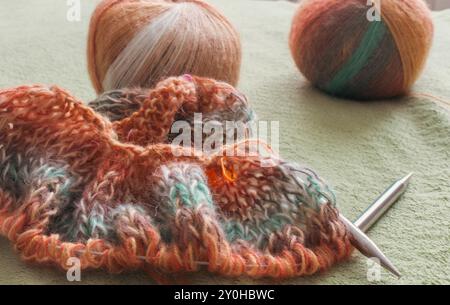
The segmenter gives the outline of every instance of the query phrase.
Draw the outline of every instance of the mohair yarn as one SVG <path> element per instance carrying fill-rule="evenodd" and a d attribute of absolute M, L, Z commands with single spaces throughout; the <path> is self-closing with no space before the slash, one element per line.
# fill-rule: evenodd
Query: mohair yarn
<path fill-rule="evenodd" d="M 433 26 L 430 11 L 423 0 L 373 0 L 370 6 L 366 0 L 303 0 L 294 16 L 290 36 L 290 46 L 292 55 L 300 71 L 313 85 L 330 94 L 343 97 L 362 99 L 374 99 L 394 97 L 407 93 L 422 71 L 432 42 Z M 374 7 L 379 8 L 380 20 L 375 19 Z M 382 6 L 373 6 L 378 2 Z"/>
<path fill-rule="evenodd" d="M 236 85 L 239 78 L 241 59 L 241 47 L 239 35 L 229 21 L 216 9 L 202 0 L 104 0 L 98 5 L 91 18 L 88 41 L 88 68 L 93 85 L 98 93 L 105 91 L 130 87 L 145 87 L 150 88 L 166 77 L 177 76 L 187 73 L 215 79 Z"/>
<path fill-rule="evenodd" d="M 266 157 L 220 153 L 209 155 L 192 153 L 194 148 L 169 144 L 170 127 L 177 116 L 186 118 L 199 111 L 207 116 L 219 113 L 232 117 L 235 109 L 247 109 L 246 100 L 232 86 L 206 78 L 185 76 L 165 79 L 152 90 L 138 89 L 127 95 L 122 92 L 101 97 L 92 104 L 99 109 L 113 108 L 100 114 L 58 87 L 24 86 L 0 91 L 0 233 L 8 237 L 25 260 L 43 263 L 53 263 L 68 269 L 68 257 L 79 257 L 82 268 L 105 268 L 112 272 L 141 268 L 154 275 L 196 271 L 203 268 L 220 275 L 282 278 L 312 274 L 326 269 L 351 255 L 351 235 L 339 218 L 333 191 L 310 169 L 280 159 L 271 166 L 261 166 Z M 115 107 L 116 102 L 132 98 L 122 109 Z M 136 111 L 126 111 L 128 104 Z M 236 151 L 242 143 L 230 148 Z M 106 116 L 115 118 L 112 123 Z"/>

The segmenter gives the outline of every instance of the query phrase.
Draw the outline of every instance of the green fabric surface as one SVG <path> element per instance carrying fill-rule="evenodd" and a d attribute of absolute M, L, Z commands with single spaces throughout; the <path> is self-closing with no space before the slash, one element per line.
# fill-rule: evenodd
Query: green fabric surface
<path fill-rule="evenodd" d="M 244 56 L 239 88 L 247 95 L 260 119 L 280 121 L 280 149 L 282 157 L 310 165 L 335 188 L 341 212 L 353 220 L 391 183 L 411 171 L 415 173 L 408 191 L 402 198 L 368 233 L 404 275 L 399 280 L 382 270 L 380 283 L 450 284 L 450 113 L 430 98 L 406 97 L 402 99 L 364 103 L 333 98 L 313 89 L 296 69 L 288 48 L 288 35 L 295 4 L 283 1 L 217 0 L 211 2 L 224 11 L 241 34 Z M 81 0 L 81 22 L 68 22 L 66 16 L 68 8 L 65 0 L 14 1 L 2 1 L 0 12 L 0 88 L 32 83 L 59 84 L 87 102 L 95 97 L 86 69 L 86 38 L 90 14 L 99 1 Z M 424 73 L 414 88 L 414 92 L 434 95 L 450 101 L 450 10 L 433 13 L 436 29 L 434 46 Z M 64 272 L 56 268 L 23 263 L 7 239 L 0 236 L 0 284 L 39 284 L 68 283 Z M 367 277 L 367 260 L 356 251 L 350 261 L 338 265 L 324 273 L 310 277 L 290 279 L 281 283 L 300 284 L 369 284 Z M 102 270 L 82 272 L 82 284 L 102 284 L 155 283 L 152 279 L 141 271 L 112 276 Z M 186 278 L 193 283 L 211 284 L 232 283 L 272 283 L 267 280 L 254 281 L 247 278 L 227 279 L 203 273 Z"/>

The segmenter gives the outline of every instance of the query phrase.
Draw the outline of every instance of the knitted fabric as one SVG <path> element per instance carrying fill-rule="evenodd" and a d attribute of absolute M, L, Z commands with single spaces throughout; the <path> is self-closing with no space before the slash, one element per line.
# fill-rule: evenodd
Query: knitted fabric
<path fill-rule="evenodd" d="M 196 153 L 195 148 L 170 145 L 170 127 L 177 118 L 189 119 L 198 111 L 207 118 L 232 117 L 245 121 L 251 120 L 251 112 L 244 97 L 231 86 L 208 79 L 185 76 L 163 80 L 153 90 L 137 89 L 106 93 L 91 104 L 97 112 L 58 87 L 26 86 L 0 91 L 0 232 L 9 238 L 25 260 L 43 263 L 52 262 L 66 269 L 68 257 L 79 257 L 83 268 L 105 268 L 112 272 L 140 268 L 164 274 L 196 271 L 206 266 L 207 270 L 221 275 L 281 278 L 311 274 L 323 270 L 351 254 L 350 235 L 338 218 L 334 195 L 327 185 L 310 169 L 281 160 L 270 166 L 262 166 L 268 157 L 227 155 L 222 152 L 208 155 Z M 230 149 L 237 150 L 240 143 Z"/>

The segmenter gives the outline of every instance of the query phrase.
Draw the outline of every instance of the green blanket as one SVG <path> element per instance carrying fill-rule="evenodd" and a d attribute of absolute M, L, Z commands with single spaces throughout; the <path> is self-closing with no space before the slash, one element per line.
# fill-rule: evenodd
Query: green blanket
<path fill-rule="evenodd" d="M 450 284 L 450 119 L 448 111 L 431 98 L 421 97 L 406 97 L 402 99 L 364 103 L 332 98 L 312 88 L 295 68 L 288 49 L 288 35 L 295 4 L 283 1 L 217 0 L 211 2 L 224 11 L 241 33 L 244 54 L 241 80 L 239 87 L 249 98 L 260 119 L 280 121 L 280 150 L 283 157 L 307 164 L 316 169 L 336 190 L 341 211 L 351 219 L 357 217 L 390 183 L 411 171 L 415 173 L 408 191 L 392 210 L 369 231 L 369 235 L 391 259 L 404 275 L 400 281 L 382 270 L 379 283 L 443 283 Z M 59 84 L 87 102 L 95 97 L 86 69 L 86 38 L 90 14 L 98 1 L 81 0 L 81 22 L 69 22 L 66 18 L 68 7 L 65 0 L 15 0 L 2 3 L 0 13 L 0 88 L 30 83 Z M 433 50 L 425 72 L 415 87 L 413 92 L 433 95 L 450 101 L 450 11 L 434 13 L 436 32 Z M 5 237 L 0 237 L 0 283 L 29 284 L 68 283 L 65 273 L 54 268 L 24 264 Z M 373 283 L 368 280 L 368 262 L 363 256 L 355 252 L 351 260 L 341 264 L 322 274 L 311 277 L 291 279 L 282 283 L 358 284 Z M 155 283 L 143 271 L 111 276 L 103 271 L 82 272 L 82 283 L 96 284 L 137 283 Z M 254 281 L 245 278 L 227 279 L 205 274 L 188 277 L 194 283 L 268 283 L 268 280 Z"/>

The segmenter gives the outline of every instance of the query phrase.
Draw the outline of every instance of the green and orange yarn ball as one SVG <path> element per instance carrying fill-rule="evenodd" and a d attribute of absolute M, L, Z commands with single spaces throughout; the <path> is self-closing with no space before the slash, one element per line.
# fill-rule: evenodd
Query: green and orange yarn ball
<path fill-rule="evenodd" d="M 332 95 L 357 99 L 375 99 L 395 97 L 406 94 L 418 78 L 425 64 L 433 38 L 433 25 L 430 11 L 424 0 L 303 0 L 294 16 L 290 36 L 290 49 L 296 64 L 303 75 L 316 87 Z"/>

